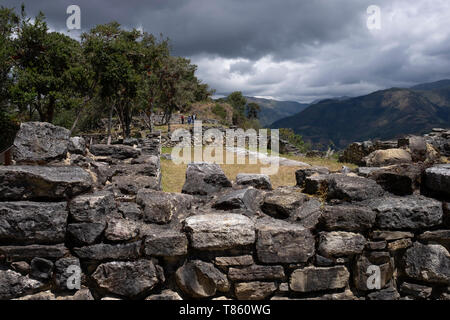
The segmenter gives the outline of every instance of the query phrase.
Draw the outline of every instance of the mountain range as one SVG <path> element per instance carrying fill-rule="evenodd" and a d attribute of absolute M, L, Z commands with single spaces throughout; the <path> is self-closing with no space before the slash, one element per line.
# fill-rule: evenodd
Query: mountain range
<path fill-rule="evenodd" d="M 248 103 L 252 102 L 256 103 L 260 106 L 261 110 L 258 116 L 260 122 L 262 126 L 268 127 L 274 122 L 281 119 L 291 116 L 300 112 L 307 108 L 310 104 L 303 104 L 298 102 L 292 101 L 279 101 L 271 99 L 258 98 L 254 97 L 245 97 Z"/>
<path fill-rule="evenodd" d="M 372 139 L 393 139 L 406 134 L 424 134 L 436 127 L 450 128 L 450 80 L 442 80 L 437 82 L 420 84 L 410 88 L 392 88 L 378 91 L 359 97 L 340 99 L 327 99 L 308 106 L 302 111 L 272 123 L 271 128 L 291 128 L 297 133 L 303 136 L 304 140 L 311 142 L 317 148 L 325 148 L 330 144 L 340 149 L 355 141 L 362 141 Z"/>

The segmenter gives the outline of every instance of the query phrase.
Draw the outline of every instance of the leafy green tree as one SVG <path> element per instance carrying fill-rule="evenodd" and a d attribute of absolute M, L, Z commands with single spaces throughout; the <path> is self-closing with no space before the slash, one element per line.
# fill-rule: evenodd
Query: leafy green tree
<path fill-rule="evenodd" d="M 258 118 L 258 113 L 259 113 L 261 109 L 259 105 L 253 102 L 252 102 L 247 105 L 247 118 L 251 120 L 259 119 Z"/>
<path fill-rule="evenodd" d="M 139 31 L 135 30 L 130 31 L 122 30 L 117 22 L 113 22 L 108 24 L 96 26 L 89 32 L 82 35 L 82 43 L 86 58 L 92 67 L 93 78 L 93 82 L 98 84 L 100 98 L 109 109 L 108 144 L 111 139 L 111 126 L 113 113 L 115 110 L 122 125 L 124 139 L 130 135 L 130 126 L 132 118 L 133 105 L 133 101 L 138 95 L 138 91 L 139 83 L 142 78 L 140 76 L 142 57 L 138 40 L 141 35 Z"/>
<path fill-rule="evenodd" d="M 28 112 L 28 119 L 32 119 L 34 113 L 37 112 L 41 121 L 52 122 L 57 111 L 62 108 L 69 109 L 75 106 L 79 101 L 74 95 L 74 77 L 79 77 L 83 75 L 80 68 L 82 62 L 81 45 L 75 40 L 58 32 L 49 32 L 43 13 L 39 14 L 33 21 L 25 16 L 24 8 L 22 6 L 22 15 L 14 45 L 15 49 L 14 64 L 12 71 L 14 79 L 14 84 L 11 89 L 12 100 L 23 114 Z"/>

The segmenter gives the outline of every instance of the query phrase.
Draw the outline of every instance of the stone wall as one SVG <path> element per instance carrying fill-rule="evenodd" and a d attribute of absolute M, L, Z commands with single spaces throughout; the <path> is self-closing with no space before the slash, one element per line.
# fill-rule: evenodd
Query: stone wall
<path fill-rule="evenodd" d="M 43 124 L 22 124 L 22 140 L 16 141 L 17 159 L 16 165 L 0 167 L 0 299 L 141 299 L 156 300 L 201 299 L 299 299 L 324 300 L 365 299 L 375 300 L 414 299 L 450 299 L 450 184 L 450 165 L 428 164 L 413 161 L 384 167 L 361 168 L 350 174 L 330 173 L 327 168 L 313 167 L 296 172 L 297 186 L 272 188 L 269 176 L 240 173 L 233 182 L 228 179 L 218 165 L 202 163 L 188 165 L 183 194 L 160 192 L 159 155 L 144 153 L 145 143 L 135 148 L 123 145 L 91 145 L 88 151 L 79 138 L 65 138 L 60 128 L 46 124 L 47 138 L 58 136 L 43 152 L 41 148 L 24 150 L 25 146 L 40 145 L 45 136 L 36 132 Z M 52 131 L 61 131 L 59 135 L 52 135 Z"/>

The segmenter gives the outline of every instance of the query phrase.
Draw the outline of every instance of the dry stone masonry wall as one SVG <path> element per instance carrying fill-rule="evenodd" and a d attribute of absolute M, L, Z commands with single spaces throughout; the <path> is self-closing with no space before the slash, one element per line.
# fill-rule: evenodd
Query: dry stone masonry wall
<path fill-rule="evenodd" d="M 14 145 L 15 166 L 0 166 L 0 299 L 43 300 L 143 299 L 152 300 L 206 299 L 282 299 L 345 300 L 450 299 L 450 164 L 437 164 L 427 150 L 420 147 L 403 149 L 409 156 L 396 152 L 370 157 L 372 167 L 362 167 L 350 173 L 332 173 L 327 168 L 311 167 L 296 172 L 297 185 L 273 189 L 268 176 L 240 173 L 233 182 L 229 180 L 217 164 L 193 163 L 188 166 L 183 194 L 161 192 L 160 136 L 152 135 L 132 145 L 86 145 L 83 138 L 70 138 L 66 130 L 44 123 L 23 123 Z"/>

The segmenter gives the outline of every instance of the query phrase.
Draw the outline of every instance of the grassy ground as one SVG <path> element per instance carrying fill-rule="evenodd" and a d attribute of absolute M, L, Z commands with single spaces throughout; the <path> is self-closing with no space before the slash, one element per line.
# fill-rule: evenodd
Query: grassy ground
<path fill-rule="evenodd" d="M 163 191 L 170 192 L 180 192 L 185 181 L 185 174 L 187 165 L 183 164 L 177 165 L 171 160 L 161 159 L 162 181 L 162 185 Z M 281 166 L 276 174 L 270 176 L 273 187 L 275 188 L 279 186 L 292 186 L 296 184 L 295 173 L 300 167 L 287 167 Z M 260 173 L 260 169 L 265 166 L 261 164 L 248 164 L 248 159 L 246 159 L 246 164 L 222 164 L 221 167 L 227 177 L 231 180 L 235 180 L 237 173 Z M 349 164 L 342 164 L 333 159 L 307 158 L 281 155 L 288 158 L 308 163 L 315 166 L 323 166 L 327 167 L 332 171 L 337 171 L 341 169 L 343 165 L 353 168 L 356 166 Z M 162 153 L 171 153 L 173 149 L 167 148 L 163 148 Z"/>

